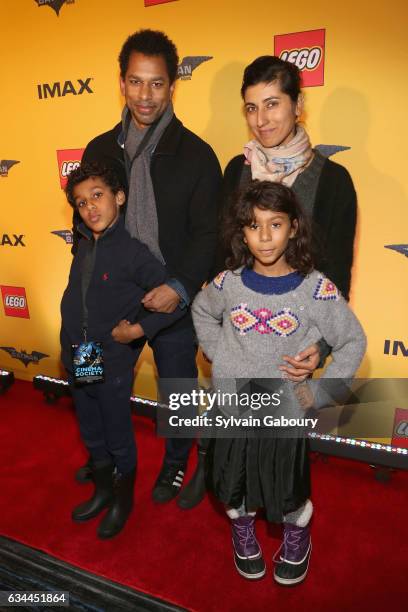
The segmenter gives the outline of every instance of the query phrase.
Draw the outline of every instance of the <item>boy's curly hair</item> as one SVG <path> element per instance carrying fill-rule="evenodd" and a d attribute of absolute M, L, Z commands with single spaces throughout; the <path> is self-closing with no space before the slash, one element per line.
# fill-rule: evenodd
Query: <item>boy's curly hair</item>
<path fill-rule="evenodd" d="M 92 177 L 100 177 L 107 186 L 111 189 L 114 194 L 125 190 L 115 170 L 111 167 L 99 162 L 93 162 L 91 163 L 84 163 L 69 173 L 65 191 L 66 196 L 70 205 L 74 208 L 76 208 L 73 192 L 75 186 Z"/>

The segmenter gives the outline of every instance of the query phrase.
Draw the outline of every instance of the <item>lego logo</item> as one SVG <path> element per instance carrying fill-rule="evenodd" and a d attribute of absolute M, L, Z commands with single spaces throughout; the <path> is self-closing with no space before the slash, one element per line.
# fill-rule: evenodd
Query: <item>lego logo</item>
<path fill-rule="evenodd" d="M 317 47 L 307 48 L 287 50 L 282 51 L 280 55 L 280 59 L 293 63 L 301 70 L 315 70 L 320 64 L 323 54 L 321 47 Z"/>
<path fill-rule="evenodd" d="M 23 309 L 26 308 L 26 300 L 24 296 L 7 295 L 5 298 L 5 306 L 7 307 Z"/>
<path fill-rule="evenodd" d="M 61 166 L 61 176 L 65 178 L 69 175 L 72 171 L 80 166 L 80 161 L 64 161 Z"/>
<path fill-rule="evenodd" d="M 395 430 L 395 435 L 407 437 L 408 439 L 408 421 L 401 421 L 398 425 Z"/>

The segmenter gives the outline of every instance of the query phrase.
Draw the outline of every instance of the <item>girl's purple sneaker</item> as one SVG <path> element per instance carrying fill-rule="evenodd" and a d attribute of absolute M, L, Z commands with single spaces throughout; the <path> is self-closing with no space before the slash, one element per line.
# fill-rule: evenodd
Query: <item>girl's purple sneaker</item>
<path fill-rule="evenodd" d="M 234 560 L 236 568 L 240 575 L 250 580 L 259 579 L 265 575 L 266 571 L 265 563 L 262 555 L 262 551 L 255 535 L 255 516 L 247 515 L 235 519 L 231 519 L 232 537 L 234 552 Z"/>
<path fill-rule="evenodd" d="M 284 539 L 279 549 L 275 554 L 273 560 L 276 564 L 274 574 L 274 578 L 279 584 L 286 585 L 294 585 L 303 581 L 306 577 L 312 548 L 309 525 L 305 527 L 301 527 L 288 523 L 284 523 Z"/>

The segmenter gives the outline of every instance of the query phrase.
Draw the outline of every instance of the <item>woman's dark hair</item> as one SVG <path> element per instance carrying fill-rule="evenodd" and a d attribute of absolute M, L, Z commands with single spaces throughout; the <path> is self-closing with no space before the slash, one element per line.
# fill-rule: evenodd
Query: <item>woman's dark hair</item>
<path fill-rule="evenodd" d="M 120 191 L 125 191 L 125 190 L 115 170 L 114 169 L 99 162 L 93 162 L 91 163 L 83 163 L 77 168 L 70 172 L 65 189 L 66 196 L 69 203 L 73 208 L 76 208 L 73 192 L 75 186 L 90 178 L 100 177 L 107 186 L 116 194 Z"/>
<path fill-rule="evenodd" d="M 168 76 L 171 84 L 176 80 L 179 60 L 176 46 L 163 32 L 147 29 L 143 29 L 129 36 L 122 48 L 119 55 L 120 75 L 124 80 L 127 70 L 130 56 L 132 52 L 137 52 L 149 56 L 162 56 L 166 64 Z"/>
<path fill-rule="evenodd" d="M 295 236 L 289 240 L 285 255 L 288 265 L 302 274 L 306 275 L 313 270 L 313 259 L 311 241 L 311 229 L 307 218 L 301 208 L 293 191 L 289 188 L 279 183 L 254 180 L 236 195 L 224 218 L 223 229 L 223 238 L 228 255 L 226 261 L 227 269 L 234 270 L 241 266 L 252 267 L 255 259 L 244 241 L 244 227 L 251 225 L 255 220 L 254 207 L 264 210 L 286 213 L 292 224 L 296 219 L 298 227 Z"/>
<path fill-rule="evenodd" d="M 260 56 L 245 68 L 241 90 L 241 95 L 244 99 L 245 92 L 248 87 L 262 83 L 271 83 L 277 80 L 280 85 L 281 91 L 289 96 L 293 102 L 297 102 L 299 96 L 301 92 L 301 79 L 300 72 L 296 65 L 290 62 L 282 60 L 276 56 Z"/>

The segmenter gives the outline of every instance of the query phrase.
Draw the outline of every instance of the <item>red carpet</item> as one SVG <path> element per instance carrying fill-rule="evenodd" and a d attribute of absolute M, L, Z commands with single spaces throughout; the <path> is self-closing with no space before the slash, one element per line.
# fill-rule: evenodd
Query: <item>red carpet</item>
<path fill-rule="evenodd" d="M 0 533 L 90 571 L 195 611 L 247 611 L 282 610 L 345 611 L 364 605 L 370 611 L 407 609 L 408 532 L 407 525 L 408 491 L 408 473 L 400 471 L 394 474 L 390 483 L 384 484 L 376 481 L 370 468 L 365 464 L 334 458 L 313 464 L 313 499 L 315 506 L 311 568 L 305 583 L 293 588 L 280 587 L 273 582 L 271 557 L 279 545 L 280 529 L 258 520 L 257 530 L 268 566 L 267 577 L 253 584 L 240 577 L 233 567 L 229 530 L 225 515 L 208 499 L 192 511 L 180 511 L 174 501 L 165 506 L 157 506 L 151 501 L 150 491 L 162 460 L 163 441 L 155 438 L 151 421 L 139 417 L 135 419 L 139 449 L 139 467 L 135 510 L 124 532 L 112 541 L 102 542 L 96 539 L 95 531 L 98 519 L 79 525 L 70 520 L 71 507 L 87 497 L 92 487 L 74 483 L 74 471 L 85 459 L 70 401 L 65 399 L 53 407 L 44 403 L 41 393 L 33 390 L 31 384 L 19 381 L 0 400 L 0 454 L 1 498 Z"/>

